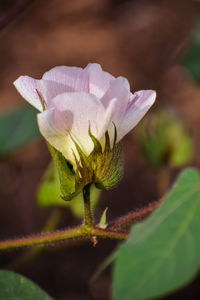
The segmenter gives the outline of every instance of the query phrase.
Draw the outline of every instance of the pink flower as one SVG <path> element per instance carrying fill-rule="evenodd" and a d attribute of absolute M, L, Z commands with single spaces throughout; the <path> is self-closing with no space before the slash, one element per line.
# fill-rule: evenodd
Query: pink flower
<path fill-rule="evenodd" d="M 89 126 L 93 135 L 104 145 L 105 133 L 107 130 L 112 144 L 114 140 L 114 125 L 116 126 L 117 132 L 117 142 L 119 142 L 141 119 L 146 113 L 155 101 L 156 95 L 155 91 L 149 90 L 136 91 L 133 95 L 130 91 L 130 86 L 128 80 L 123 77 L 114 77 L 110 74 L 102 70 L 100 64 L 89 64 L 84 68 L 60 66 L 52 69 L 44 74 L 41 80 L 37 80 L 27 76 L 20 76 L 14 83 L 15 87 L 24 98 L 42 113 L 37 114 L 40 131 L 46 140 L 64 155 L 69 161 L 74 162 L 74 154 L 78 155 L 73 139 L 78 143 L 84 153 L 88 155 L 92 152 L 94 145 L 88 133 Z M 43 110 L 39 94 L 41 96 L 45 105 L 45 110 Z"/>

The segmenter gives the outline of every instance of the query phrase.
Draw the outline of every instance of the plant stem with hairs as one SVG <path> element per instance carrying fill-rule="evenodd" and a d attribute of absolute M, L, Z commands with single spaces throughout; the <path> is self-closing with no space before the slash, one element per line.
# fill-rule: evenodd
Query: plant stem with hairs
<path fill-rule="evenodd" d="M 96 245 L 95 239 L 96 237 L 101 238 L 122 239 L 126 239 L 130 236 L 128 232 L 119 230 L 121 226 L 129 223 L 139 217 L 141 217 L 155 210 L 163 201 L 158 201 L 136 212 L 132 213 L 117 220 L 105 229 L 99 228 L 98 226 L 94 226 L 91 210 L 90 203 L 90 188 L 88 185 L 84 192 L 84 199 L 85 211 L 84 224 L 80 226 L 70 229 L 66 229 L 59 231 L 34 235 L 26 237 L 19 238 L 11 240 L 0 241 L 0 250 L 4 250 L 8 249 L 19 248 L 30 246 L 43 245 L 71 239 L 81 238 L 85 238 L 91 240 Z"/>

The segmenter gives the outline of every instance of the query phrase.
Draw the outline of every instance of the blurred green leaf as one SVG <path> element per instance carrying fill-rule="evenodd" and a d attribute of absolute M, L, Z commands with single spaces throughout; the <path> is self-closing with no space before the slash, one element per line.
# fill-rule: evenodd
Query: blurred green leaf
<path fill-rule="evenodd" d="M 53 298 L 52 298 L 45 293 L 42 289 L 30 280 L 20 275 L 13 272 L 5 271 L 0 271 L 0 300 L 53 300 Z"/>
<path fill-rule="evenodd" d="M 3 156 L 9 154 L 14 151 L 19 149 L 34 139 L 40 136 L 40 135 L 36 119 L 36 110 L 31 107 L 24 107 L 5 113 L 0 113 L 0 156 Z"/>
<path fill-rule="evenodd" d="M 183 120 L 178 117 L 172 112 L 164 109 L 159 110 L 149 114 L 138 126 L 137 131 L 141 147 L 145 157 L 149 164 L 153 166 L 161 166 L 167 164 L 174 167 L 180 167 L 184 165 L 190 161 L 193 155 L 194 151 L 194 142 L 190 132 Z"/>
<path fill-rule="evenodd" d="M 130 300 L 151 299 L 173 291 L 190 282 L 197 272 L 200 266 L 200 190 L 200 173 L 193 169 L 186 169 L 179 177 L 163 203 L 152 216 L 142 223 L 133 226 L 130 239 L 125 243 L 119 247 L 116 263 L 114 270 L 114 300 Z"/>
<path fill-rule="evenodd" d="M 83 198 L 82 193 L 80 193 L 71 200 L 73 201 L 65 201 L 61 198 L 60 193 L 60 183 L 58 174 L 56 166 L 53 160 L 49 165 L 45 173 L 38 190 L 37 194 L 38 204 L 43 207 L 58 206 L 69 207 L 74 215 L 77 217 L 81 218 L 83 215 Z M 100 194 L 100 190 L 98 189 L 93 185 L 92 184 L 91 191 L 91 201 L 93 208 L 97 205 Z"/>
<path fill-rule="evenodd" d="M 194 80 L 198 83 L 200 83 L 200 23 L 198 23 L 195 28 L 192 34 L 191 44 L 183 60 L 183 64 L 188 70 L 191 74 Z"/>

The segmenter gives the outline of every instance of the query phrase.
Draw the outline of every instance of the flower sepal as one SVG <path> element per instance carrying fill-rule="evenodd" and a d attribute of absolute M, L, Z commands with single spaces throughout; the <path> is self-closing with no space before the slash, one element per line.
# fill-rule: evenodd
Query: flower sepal
<path fill-rule="evenodd" d="M 111 189 L 118 184 L 122 176 L 123 172 L 121 161 L 121 143 L 116 144 L 116 138 L 117 134 L 115 128 L 115 135 L 114 142 L 113 146 L 111 146 L 108 132 L 105 133 L 105 144 L 104 149 L 100 142 L 93 136 L 89 128 L 88 133 L 94 144 L 94 148 L 90 155 L 88 156 L 84 153 L 78 144 L 74 141 L 79 157 L 74 154 L 75 160 L 75 166 L 73 167 L 59 151 L 55 149 L 52 145 L 48 144 L 48 146 L 53 157 L 58 171 L 60 183 L 61 198 L 66 201 L 72 200 L 76 195 L 80 193 L 86 184 L 94 183 L 98 189 L 107 190 Z"/>
<path fill-rule="evenodd" d="M 105 133 L 105 144 L 104 149 L 101 144 L 95 137 L 91 132 L 90 128 L 88 133 L 94 144 L 94 149 L 88 157 L 84 154 L 78 144 L 75 143 L 78 153 L 80 157 L 80 161 L 76 158 L 77 169 L 76 172 L 76 181 L 77 189 L 82 188 L 89 183 L 94 183 L 96 187 L 100 189 L 107 190 L 111 189 L 118 184 L 122 176 L 123 172 L 121 161 L 121 143 L 116 144 L 117 136 L 116 127 L 115 129 L 115 134 L 113 146 L 111 146 L 108 132 Z"/>
<path fill-rule="evenodd" d="M 117 185 L 121 179 L 123 174 L 123 168 L 121 162 L 121 143 L 116 143 L 117 137 L 116 127 L 115 130 L 115 135 L 114 139 L 113 146 L 111 146 L 108 132 L 105 133 L 105 145 L 103 149 L 99 141 L 89 132 L 95 146 L 93 151 L 90 155 L 89 158 L 91 162 L 92 167 L 94 176 L 94 183 L 97 188 L 107 190 L 111 189 Z"/>
<path fill-rule="evenodd" d="M 58 172 L 60 184 L 60 196 L 63 200 L 68 201 L 72 200 L 79 192 L 80 191 L 76 190 L 75 173 L 72 167 L 66 159 L 62 154 L 62 153 L 57 150 L 51 145 L 48 142 L 48 146 L 54 160 Z"/>

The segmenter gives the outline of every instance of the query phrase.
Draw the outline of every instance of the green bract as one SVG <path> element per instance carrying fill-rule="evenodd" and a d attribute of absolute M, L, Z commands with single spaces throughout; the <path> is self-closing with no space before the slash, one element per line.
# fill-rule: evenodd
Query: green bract
<path fill-rule="evenodd" d="M 105 145 L 104 149 L 98 140 L 94 137 L 89 128 L 89 135 L 93 142 L 94 148 L 90 155 L 88 156 L 85 155 L 78 144 L 74 141 L 77 151 L 79 155 L 79 159 L 75 156 L 76 165 L 76 169 L 70 164 L 62 154 L 49 144 L 48 145 L 55 162 L 58 171 L 60 183 L 61 196 L 63 200 L 68 201 L 70 200 L 82 191 L 83 187 L 90 183 L 94 183 L 97 188 L 102 189 L 108 190 L 112 188 L 119 183 L 122 176 L 123 170 L 121 163 L 121 143 L 116 144 L 116 140 L 117 134 L 115 128 L 115 135 L 113 148 L 110 144 L 110 140 L 108 132 L 106 132 L 105 137 Z"/>
<path fill-rule="evenodd" d="M 41 181 L 37 191 L 37 201 L 38 205 L 44 208 L 49 207 L 66 207 L 70 209 L 74 216 L 78 218 L 82 218 L 84 214 L 83 205 L 83 196 L 81 192 L 73 198 L 73 201 L 64 201 L 60 196 L 60 182 L 58 172 L 54 161 L 51 161 L 46 170 Z M 90 193 L 91 205 L 94 210 L 98 204 L 101 191 L 93 185 L 91 185 Z"/>

